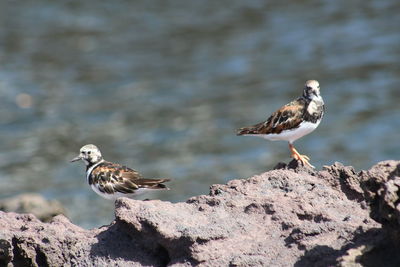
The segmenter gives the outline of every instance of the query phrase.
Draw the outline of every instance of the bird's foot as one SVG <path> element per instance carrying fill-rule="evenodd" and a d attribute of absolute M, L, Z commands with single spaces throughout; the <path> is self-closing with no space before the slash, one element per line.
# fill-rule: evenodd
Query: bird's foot
<path fill-rule="evenodd" d="M 295 148 L 293 145 L 294 144 L 289 143 L 289 148 L 291 152 L 291 157 L 297 160 L 297 161 L 301 161 L 303 165 L 307 165 L 308 167 L 315 168 L 314 166 L 309 163 L 310 158 L 308 156 L 300 154 Z"/>
<path fill-rule="evenodd" d="M 302 164 L 308 166 L 312 168 L 316 168 L 314 166 L 309 163 L 310 158 L 308 156 L 300 154 L 296 151 L 298 153 L 294 153 L 290 156 L 293 158 L 297 160 L 302 162 Z"/>

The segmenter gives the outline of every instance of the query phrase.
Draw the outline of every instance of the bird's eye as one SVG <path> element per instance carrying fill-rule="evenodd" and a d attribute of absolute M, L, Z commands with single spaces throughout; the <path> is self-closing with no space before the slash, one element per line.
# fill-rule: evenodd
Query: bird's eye
<path fill-rule="evenodd" d="M 88 151 L 87 154 L 91 154 L 91 151 Z"/>

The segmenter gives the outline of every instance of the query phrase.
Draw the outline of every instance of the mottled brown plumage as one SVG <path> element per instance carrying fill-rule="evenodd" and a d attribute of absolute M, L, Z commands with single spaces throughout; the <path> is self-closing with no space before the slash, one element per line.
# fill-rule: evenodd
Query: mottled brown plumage
<path fill-rule="evenodd" d="M 97 184 L 98 190 L 103 193 L 112 194 L 119 192 L 125 194 L 133 194 L 136 190 L 140 188 L 155 189 L 167 189 L 167 187 L 162 183 L 170 181 L 170 179 L 147 179 L 143 178 L 138 172 L 125 166 L 118 164 L 105 161 L 101 163 L 93 169 L 88 178 L 89 185 Z"/>
<path fill-rule="evenodd" d="M 243 127 L 238 130 L 237 135 L 254 134 L 280 134 L 284 130 L 293 129 L 298 127 L 303 120 L 303 115 L 306 110 L 306 99 L 300 98 L 282 107 L 275 112 L 264 122 L 259 123 L 249 127 Z"/>

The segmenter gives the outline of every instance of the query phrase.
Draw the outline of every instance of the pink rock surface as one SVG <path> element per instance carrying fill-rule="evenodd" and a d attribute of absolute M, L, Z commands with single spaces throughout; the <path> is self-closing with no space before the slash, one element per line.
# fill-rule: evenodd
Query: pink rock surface
<path fill-rule="evenodd" d="M 56 217 L 49 223 L 42 223 L 32 215 L 0 212 L 0 266 L 11 264 L 18 266 L 60 266 L 64 265 L 85 266 L 242 266 L 327 266 L 342 265 L 348 262 L 366 261 L 373 262 L 386 252 L 380 250 L 387 234 L 378 223 L 369 217 L 371 211 L 368 204 L 380 194 L 372 192 L 368 184 L 372 181 L 385 188 L 385 182 L 395 180 L 400 162 L 389 161 L 384 164 L 380 163 L 370 170 L 358 173 L 352 168 L 336 163 L 318 172 L 297 166 L 295 161 L 288 165 L 279 164 L 276 169 L 247 179 L 233 180 L 226 185 L 212 185 L 209 195 L 196 196 L 183 203 L 172 203 L 155 200 L 143 201 L 121 198 L 116 201 L 115 221 L 109 225 L 98 229 L 86 230 L 72 224 L 62 215 Z M 395 171 L 387 171 L 388 163 Z M 359 253 L 367 255 L 363 259 Z M 364 194 L 368 194 L 366 203 Z"/>
<path fill-rule="evenodd" d="M 54 216 L 67 213 L 60 202 L 55 200 L 49 200 L 45 199 L 42 195 L 35 193 L 25 193 L 8 198 L 0 199 L 0 211 L 23 213 L 31 213 L 35 215 L 39 220 L 46 222 L 50 221 Z"/>

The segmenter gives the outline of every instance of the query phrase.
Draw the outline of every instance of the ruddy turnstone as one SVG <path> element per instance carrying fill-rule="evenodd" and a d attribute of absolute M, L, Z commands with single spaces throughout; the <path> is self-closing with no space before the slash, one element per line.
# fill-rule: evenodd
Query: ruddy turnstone
<path fill-rule="evenodd" d="M 305 155 L 301 155 L 295 148 L 293 144 L 294 141 L 310 133 L 316 129 L 321 122 L 324 112 L 324 102 L 320 94 L 320 87 L 318 81 L 314 80 L 307 80 L 303 90 L 303 95 L 297 99 L 285 105 L 276 111 L 264 122 L 259 123 L 253 126 L 241 128 L 237 131 L 237 135 L 254 136 L 258 136 L 272 141 L 279 140 L 284 140 L 289 142 L 289 148 L 291 152 L 291 157 L 302 162 L 304 164 L 314 168 L 309 162 L 310 158 Z"/>
<path fill-rule="evenodd" d="M 125 166 L 110 162 L 104 160 L 100 151 L 94 144 L 89 144 L 82 147 L 78 156 L 71 160 L 71 162 L 82 160 L 86 166 L 86 175 L 87 181 L 93 190 L 99 195 L 107 199 L 115 200 L 119 197 L 132 197 L 151 190 L 170 190 L 163 183 L 171 180 L 168 179 L 145 179 L 136 171 Z"/>

